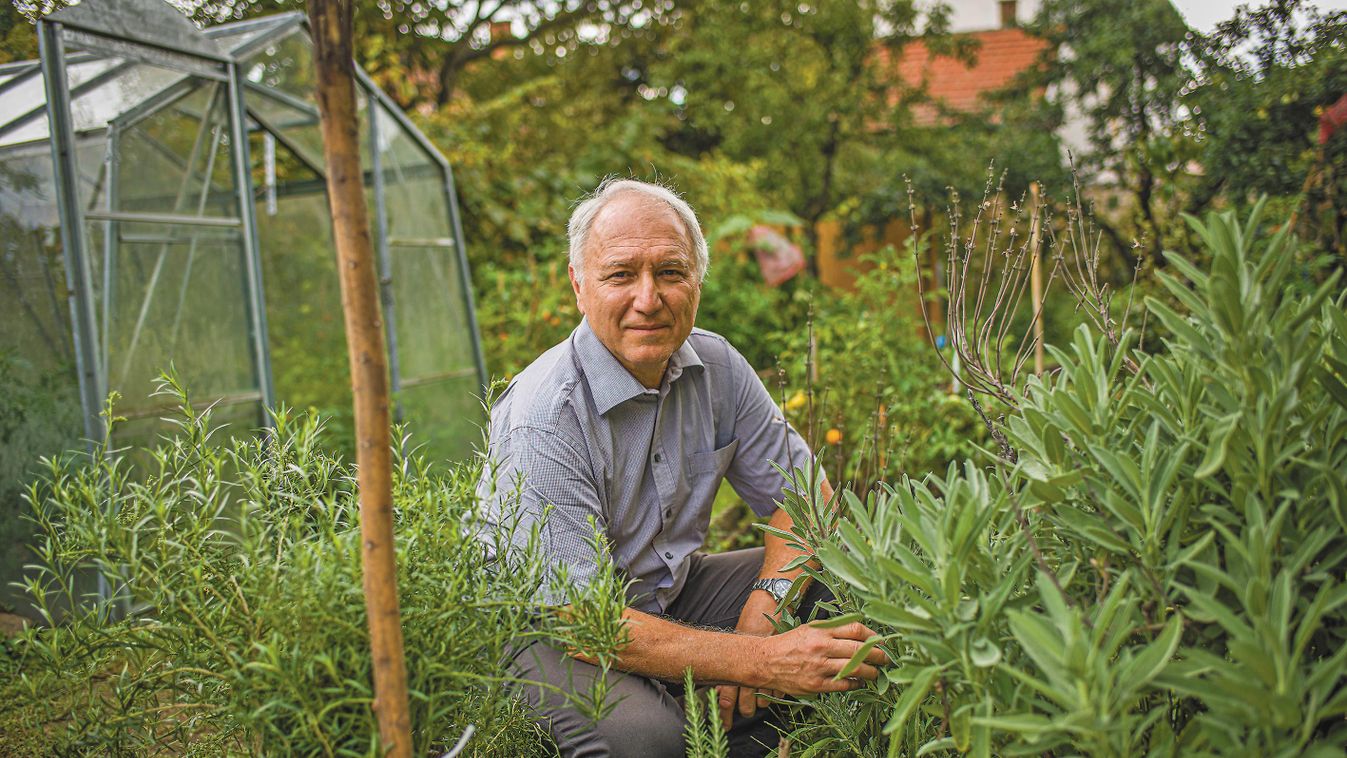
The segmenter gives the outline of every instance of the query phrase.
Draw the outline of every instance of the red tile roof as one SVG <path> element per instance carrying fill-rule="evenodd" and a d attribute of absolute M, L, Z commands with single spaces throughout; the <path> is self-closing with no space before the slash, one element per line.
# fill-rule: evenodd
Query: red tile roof
<path fill-rule="evenodd" d="M 972 33 L 967 35 L 980 42 L 972 67 L 955 58 L 944 56 L 932 56 L 924 41 L 916 40 L 904 46 L 896 66 L 897 75 L 909 86 L 926 85 L 928 96 L 950 110 L 967 111 L 976 108 L 983 94 L 1003 88 L 1019 73 L 1033 66 L 1048 43 L 1017 28 L 1006 28 Z M 932 106 L 920 106 L 914 114 L 918 123 L 928 125 L 938 120 L 938 111 Z"/>

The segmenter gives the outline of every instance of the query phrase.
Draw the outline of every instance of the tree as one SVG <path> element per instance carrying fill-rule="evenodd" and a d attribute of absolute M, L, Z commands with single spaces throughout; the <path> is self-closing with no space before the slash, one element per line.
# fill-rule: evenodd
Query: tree
<path fill-rule="evenodd" d="M 818 221 L 836 210 L 845 199 L 894 182 L 895 168 L 883 161 L 883 151 L 895 144 L 910 125 L 908 101 L 893 96 L 901 87 L 889 61 L 921 29 L 929 43 L 952 52 L 944 13 L 919 14 L 912 2 L 795 3 L 784 0 L 735 4 L 705 0 L 680 5 L 684 25 L 649 71 L 650 86 L 668 97 L 680 122 L 663 140 L 670 149 L 690 155 L 716 154 L 759 165 L 761 187 L 804 221 L 811 235 Z"/>
<path fill-rule="evenodd" d="M 1222 194 L 1241 204 L 1251 202 L 1262 194 L 1285 197 L 1303 212 L 1301 233 L 1328 248 L 1341 249 L 1347 225 L 1347 177 L 1332 170 L 1347 163 L 1347 147 L 1343 133 L 1320 143 L 1318 121 L 1323 112 L 1347 92 L 1347 10 L 1323 14 L 1301 0 L 1278 0 L 1258 9 L 1239 8 L 1231 19 L 1219 25 L 1213 34 L 1203 39 L 1199 54 L 1201 78 L 1184 101 L 1198 123 L 1198 136 L 1205 173 L 1194 194 L 1194 205 Z"/>
<path fill-rule="evenodd" d="M 363 186 L 352 58 L 352 0 L 310 0 L 309 11 L 314 47 L 318 102 L 327 172 L 327 186 L 340 280 L 353 394 L 362 554 L 362 577 L 373 664 L 376 713 L 382 747 L 394 758 L 411 756 L 410 720 L 397 579 L 392 507 L 392 468 L 390 399 L 381 305 Z"/>
<path fill-rule="evenodd" d="M 1177 127 L 1184 115 L 1177 105 L 1194 76 L 1184 61 L 1195 39 L 1170 0 L 1045 0 L 1030 30 L 1049 42 L 1039 67 L 1027 73 L 1021 86 L 1044 89 L 1060 123 L 1071 113 L 1080 113 L 1085 119 L 1092 149 L 1076 157 L 1076 166 L 1089 178 L 1115 185 L 1127 206 L 1138 244 L 1151 263 L 1161 263 L 1161 200 L 1173 202 L 1187 166 L 1185 138 Z M 1127 249 L 1124 233 L 1102 218 L 1097 219 L 1118 248 Z"/>
<path fill-rule="evenodd" d="M 353 3 L 356 57 L 374 79 L 406 109 L 422 105 L 436 109 L 452 101 L 466 67 L 506 49 L 525 48 L 543 55 L 580 38 L 586 32 L 601 38 L 612 29 L 646 25 L 672 8 L 672 0 L 644 4 L 639 0 L 448 0 L 444 2 L 423 2 L 419 0 L 358 0 Z M 178 0 L 198 23 L 206 24 L 273 13 L 288 6 L 299 6 L 298 0 Z"/>
<path fill-rule="evenodd" d="M 20 7 L 19 3 L 0 3 L 0 63 L 35 59 L 38 55 L 37 39 L 33 25 L 33 6 Z"/>

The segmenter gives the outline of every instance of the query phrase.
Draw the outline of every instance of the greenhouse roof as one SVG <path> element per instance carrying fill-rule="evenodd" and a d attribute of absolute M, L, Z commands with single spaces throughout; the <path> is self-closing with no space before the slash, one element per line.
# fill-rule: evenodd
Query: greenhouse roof
<path fill-rule="evenodd" d="M 49 19 L 69 27 L 104 35 L 112 38 L 142 43 L 166 50 L 190 53 L 213 59 L 220 59 L 224 57 L 219 46 L 211 39 L 200 32 L 191 21 L 159 0 L 101 0 L 96 10 L 85 4 L 72 5 L 50 14 Z"/>
<path fill-rule="evenodd" d="M 84 4 L 70 6 L 48 17 L 70 28 L 80 46 L 102 54 L 72 53 L 66 65 L 69 75 L 72 100 L 87 109 L 88 123 L 105 123 L 120 114 L 135 111 L 137 107 L 180 84 L 195 68 L 184 53 L 219 61 L 238 60 L 303 26 L 305 14 L 294 12 L 230 23 L 199 30 L 185 16 L 161 0 L 101 0 L 96 11 Z M 39 61 L 23 61 L 0 66 L 0 138 L 0 149 L 48 140 L 46 93 Z M 124 57 L 129 51 L 115 49 L 117 40 L 152 46 L 163 58 L 151 62 L 179 73 L 150 80 L 132 75 L 137 63 Z M 134 56 L 144 58 L 147 50 L 139 47 Z M 80 30 L 100 36 L 79 35 Z"/>

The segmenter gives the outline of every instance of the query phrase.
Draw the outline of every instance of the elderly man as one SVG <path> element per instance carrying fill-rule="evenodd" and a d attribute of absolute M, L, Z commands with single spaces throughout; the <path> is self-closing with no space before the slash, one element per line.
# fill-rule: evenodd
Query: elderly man
<path fill-rule="evenodd" d="M 608 180 L 576 208 L 569 224 L 570 277 L 583 319 L 567 340 L 547 351 L 514 379 L 493 408 L 490 425 L 491 471 L 483 478 L 483 495 L 497 505 L 510 496 L 508 482 L 522 482 L 522 517 L 528 521 L 548 510 L 541 537 L 547 559 L 581 588 L 596 570 L 592 523 L 603 532 L 618 571 L 630 582 L 624 618 L 631 642 L 621 650 L 611 686 L 616 709 L 596 726 L 584 720 L 551 688 L 526 688 L 527 699 L 564 756 L 683 756 L 683 711 L 668 689 L 690 666 L 698 682 L 719 684 L 719 702 L 727 724 L 738 710 L 730 740 L 735 755 L 765 752 L 758 691 L 798 694 L 847 690 L 875 677 L 884 654 L 875 649 L 849 680 L 834 679 L 871 631 L 856 623 L 829 630 L 807 625 L 773 636 L 772 617 L 797 570 L 780 571 L 797 553 L 782 540 L 769 534 L 763 547 L 717 555 L 700 554 L 717 489 L 724 478 L 751 507 L 781 530 L 791 529 L 791 518 L 774 503 L 786 482 L 773 466 L 809 468 L 812 456 L 802 438 L 788 425 L 750 364 L 722 337 L 693 327 L 708 263 L 707 247 L 692 208 L 664 187 L 631 180 Z M 546 646 L 533 645 L 515 657 L 515 675 L 563 689 L 585 690 L 599 669 Z M 552 586 L 551 602 L 567 603 L 566 587 Z"/>

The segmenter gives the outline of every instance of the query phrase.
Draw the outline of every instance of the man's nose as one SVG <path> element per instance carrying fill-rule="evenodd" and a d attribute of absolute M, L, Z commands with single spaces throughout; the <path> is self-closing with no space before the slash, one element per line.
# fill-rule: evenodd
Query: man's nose
<path fill-rule="evenodd" d="M 663 307 L 662 297 L 657 283 L 654 276 L 648 273 L 642 275 L 639 279 L 633 306 L 639 313 L 655 313 Z"/>

